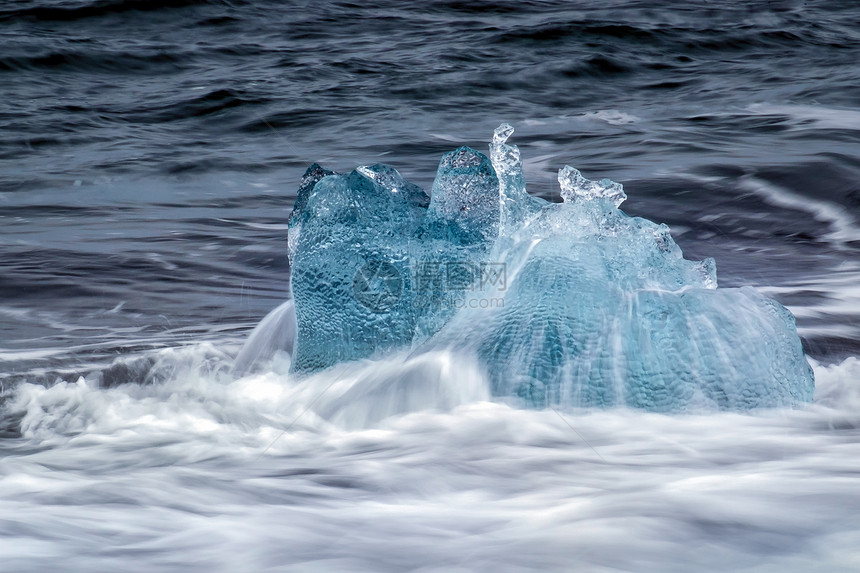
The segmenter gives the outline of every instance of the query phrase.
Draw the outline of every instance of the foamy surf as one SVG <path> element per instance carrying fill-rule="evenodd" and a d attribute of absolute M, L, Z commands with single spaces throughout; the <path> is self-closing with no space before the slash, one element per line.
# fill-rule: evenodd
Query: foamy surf
<path fill-rule="evenodd" d="M 289 375 L 286 355 L 276 355 L 264 371 L 237 378 L 230 374 L 230 358 L 209 345 L 160 352 L 153 368 L 170 373 L 159 382 L 101 387 L 84 379 L 49 386 L 22 384 L 7 398 L 6 413 L 20 420 L 21 438 L 3 441 L 0 463 L 0 546 L 5 570 L 126 571 L 210 570 L 215 571 L 383 571 L 570 570 L 571 566 L 591 571 L 804 571 L 813 566 L 848 572 L 857 564 L 860 534 L 856 463 L 860 450 L 860 363 L 852 357 L 839 365 L 813 365 L 818 383 L 815 403 L 802 409 L 672 416 L 629 410 L 526 410 L 491 401 L 480 372 L 443 354 L 367 361 L 301 379 Z"/>

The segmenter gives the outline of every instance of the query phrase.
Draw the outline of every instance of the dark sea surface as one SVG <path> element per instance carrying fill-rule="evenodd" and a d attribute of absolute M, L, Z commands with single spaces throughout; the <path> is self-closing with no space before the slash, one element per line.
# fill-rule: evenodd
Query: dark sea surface
<path fill-rule="evenodd" d="M 1 0 L 0 5 L 0 382 L 6 409 L 0 421 L 0 548 L 0 570 L 287 571 L 676 571 L 703 570 L 770 571 L 857 571 L 860 566 L 860 437 L 860 127 L 860 3 L 845 1 L 672 2 L 476 1 L 362 3 L 259 0 Z M 441 154 L 465 143 L 482 151 L 501 122 L 514 124 L 531 194 L 557 198 L 556 171 L 569 163 L 591 179 L 606 177 L 625 184 L 625 212 L 668 224 L 688 259 L 715 256 L 720 286 L 754 285 L 792 310 L 821 388 L 812 409 L 760 418 L 726 414 L 676 418 L 625 412 L 583 412 L 576 429 L 591 433 L 587 448 L 554 412 L 524 412 L 479 400 L 482 390 L 466 390 L 460 411 L 400 417 L 381 430 L 362 414 L 345 415 L 364 431 L 334 429 L 308 411 L 323 380 L 302 387 L 278 370 L 238 383 L 228 377 L 230 361 L 254 325 L 287 298 L 286 222 L 301 175 L 312 161 L 338 171 L 383 161 L 429 190 Z"/>

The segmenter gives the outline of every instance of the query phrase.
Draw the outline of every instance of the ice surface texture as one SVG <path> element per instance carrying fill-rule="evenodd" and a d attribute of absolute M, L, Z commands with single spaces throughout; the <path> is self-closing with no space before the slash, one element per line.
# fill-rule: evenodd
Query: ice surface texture
<path fill-rule="evenodd" d="M 504 124 L 495 131 L 489 157 L 464 146 L 442 157 L 431 198 L 384 164 L 358 168 L 348 175 L 337 175 L 314 165 L 306 172 L 290 222 L 289 248 L 297 329 L 292 365 L 294 372 L 314 372 L 344 361 L 377 356 L 397 348 L 412 347 L 415 353 L 449 350 L 478 361 L 490 381 L 492 392 L 534 406 L 626 406 L 669 412 L 704 408 L 737 409 L 784 406 L 812 400 L 814 381 L 789 311 L 752 288 L 718 289 L 714 260 L 686 261 L 665 225 L 626 215 L 618 208 L 626 197 L 621 185 L 605 179 L 595 183 L 568 165 L 558 172 L 563 203 L 552 203 L 526 193 L 519 150 L 506 142 L 514 129 Z"/>
<path fill-rule="evenodd" d="M 412 311 L 410 270 L 413 252 L 417 250 L 417 231 L 426 214 L 429 199 L 420 188 L 403 180 L 397 171 L 383 164 L 360 168 L 347 175 L 329 174 L 315 165 L 310 168 L 304 179 L 299 198 L 307 197 L 289 219 L 290 233 L 298 233 L 290 243 L 291 283 L 295 306 L 297 330 L 292 366 L 297 372 L 315 371 L 343 361 L 367 357 L 376 352 L 412 344 L 416 316 Z"/>

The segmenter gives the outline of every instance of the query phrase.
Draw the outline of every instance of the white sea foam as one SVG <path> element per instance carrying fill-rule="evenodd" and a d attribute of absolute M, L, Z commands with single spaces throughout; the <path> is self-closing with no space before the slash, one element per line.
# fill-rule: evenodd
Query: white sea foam
<path fill-rule="evenodd" d="M 288 357 L 279 353 L 265 372 L 234 379 L 216 347 L 203 346 L 161 352 L 154 360 L 164 382 L 101 388 L 86 380 L 49 387 L 22 384 L 6 404 L 10 415 L 21 416 L 22 438 L 0 444 L 0 549 L 4 571 L 606 571 L 856 571 L 860 556 L 860 361 L 851 358 L 839 365 L 814 365 L 818 382 L 816 402 L 805 409 L 687 416 L 667 416 L 627 410 L 585 411 L 522 410 L 489 401 L 486 383 L 477 367 L 445 353 L 345 365 L 302 380 L 287 375 Z"/>

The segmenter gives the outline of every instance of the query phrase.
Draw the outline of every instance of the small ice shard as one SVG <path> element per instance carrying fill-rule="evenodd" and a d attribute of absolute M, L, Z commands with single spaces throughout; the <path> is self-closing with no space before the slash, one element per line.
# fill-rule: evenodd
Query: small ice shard
<path fill-rule="evenodd" d="M 695 268 L 698 272 L 701 278 L 702 286 L 709 289 L 717 289 L 717 275 L 715 258 L 708 257 L 695 264 Z"/>
<path fill-rule="evenodd" d="M 576 169 L 568 165 L 559 170 L 558 178 L 561 188 L 561 196 L 565 202 L 572 202 L 578 200 L 591 200 L 597 198 L 605 198 L 611 200 L 616 208 L 627 198 L 621 184 L 605 179 L 596 182 L 587 179 Z"/>
<path fill-rule="evenodd" d="M 495 129 L 492 139 L 492 145 L 497 147 L 506 143 L 509 138 L 514 132 L 514 128 L 510 124 L 504 123 Z M 516 161 L 519 161 L 519 156 L 517 153 Z"/>
<path fill-rule="evenodd" d="M 657 247 L 660 251 L 668 253 L 671 252 L 676 252 L 680 253 L 680 250 L 671 238 L 671 234 L 668 226 L 664 224 L 660 224 L 653 234 Z"/>
<path fill-rule="evenodd" d="M 526 189 L 520 152 L 517 146 L 508 144 L 507 140 L 514 133 L 514 128 L 508 124 L 502 124 L 494 132 L 492 142 L 490 146 L 490 158 L 499 180 L 500 228 L 500 236 L 509 237 L 523 227 L 533 215 L 541 209 L 541 201 L 529 195 Z"/>
<path fill-rule="evenodd" d="M 507 144 L 507 139 L 514 133 L 514 128 L 507 124 L 503 124 L 495 130 L 490 148 L 490 155 L 493 166 L 500 179 L 500 200 L 503 211 L 515 207 L 516 202 L 526 198 L 525 184 L 520 153 L 517 146 Z"/>

